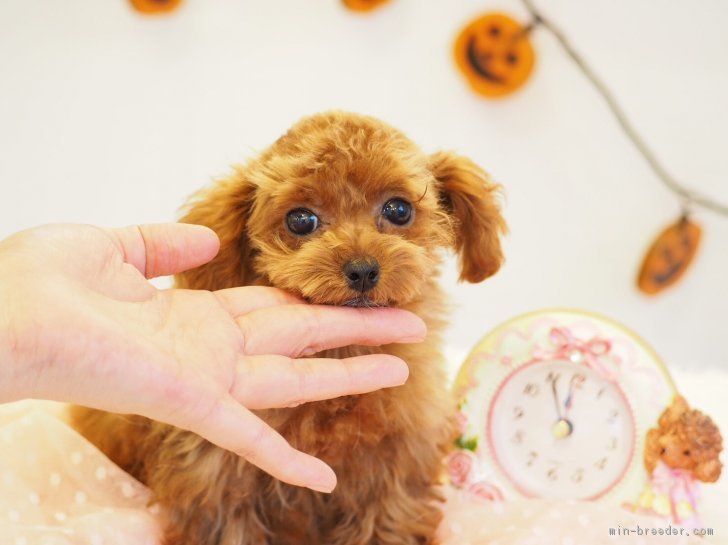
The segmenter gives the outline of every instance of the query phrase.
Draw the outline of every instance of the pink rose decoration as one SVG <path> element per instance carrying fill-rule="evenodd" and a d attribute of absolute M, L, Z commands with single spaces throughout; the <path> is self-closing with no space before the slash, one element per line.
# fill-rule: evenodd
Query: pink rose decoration
<path fill-rule="evenodd" d="M 504 498 L 500 489 L 494 485 L 485 481 L 479 481 L 474 483 L 468 488 L 468 492 L 479 499 L 489 501 L 502 501 Z"/>
<path fill-rule="evenodd" d="M 473 456 L 471 453 L 464 451 L 455 451 L 448 456 L 447 463 L 448 474 L 451 482 L 455 487 L 460 488 L 464 486 L 468 482 L 473 463 Z"/>

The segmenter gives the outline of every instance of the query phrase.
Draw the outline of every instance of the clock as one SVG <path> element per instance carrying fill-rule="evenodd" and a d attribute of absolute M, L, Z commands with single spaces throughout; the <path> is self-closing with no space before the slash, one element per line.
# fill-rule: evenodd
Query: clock
<path fill-rule="evenodd" d="M 652 349 L 631 331 L 607 318 L 577 310 L 544 310 L 516 318 L 500 326 L 484 337 L 470 354 L 459 372 L 454 386 L 459 405 L 460 434 L 456 451 L 449 460 L 450 483 L 459 488 L 467 488 L 488 499 L 525 497 L 559 499 L 601 500 L 620 504 L 637 496 L 647 480 L 642 457 L 645 434 L 672 400 L 676 390 L 667 369 Z"/>

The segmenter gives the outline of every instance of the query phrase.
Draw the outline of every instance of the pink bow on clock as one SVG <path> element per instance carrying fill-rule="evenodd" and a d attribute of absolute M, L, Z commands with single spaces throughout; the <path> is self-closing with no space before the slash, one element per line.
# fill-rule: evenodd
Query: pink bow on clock
<path fill-rule="evenodd" d="M 565 359 L 577 363 L 583 363 L 608 381 L 615 381 L 618 375 L 613 362 L 605 363 L 603 359 L 611 349 L 611 343 L 607 340 L 595 337 L 587 341 L 583 341 L 575 337 L 569 329 L 564 327 L 555 327 L 550 330 L 549 339 L 555 347 L 555 351 L 549 352 L 538 350 L 534 350 L 536 357 L 540 359 Z"/>

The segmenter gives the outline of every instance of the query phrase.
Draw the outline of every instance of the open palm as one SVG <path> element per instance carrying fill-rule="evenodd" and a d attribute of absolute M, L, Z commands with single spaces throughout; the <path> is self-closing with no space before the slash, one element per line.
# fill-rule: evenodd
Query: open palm
<path fill-rule="evenodd" d="M 331 347 L 353 344 L 375 345 L 422 340 L 426 332 L 423 322 L 407 312 L 394 309 L 369 310 L 312 306 L 274 288 L 244 287 L 214 292 L 155 288 L 146 279 L 176 273 L 208 262 L 218 251 L 218 240 L 212 231 L 199 226 L 169 224 L 109 230 L 79 225 L 52 225 L 19 233 L 0 243 L 0 299 L 6 312 L 0 316 L 0 333 L 6 331 L 8 358 L 14 364 L 0 369 L 0 402 L 29 397 L 66 401 L 115 412 L 138 414 L 193 431 L 220 446 L 233 451 L 283 481 L 329 492 L 336 482 L 333 472 L 326 464 L 293 448 L 248 409 L 281 407 L 402 384 L 408 375 L 405 363 L 391 355 L 372 355 L 339 360 L 300 357 Z"/>

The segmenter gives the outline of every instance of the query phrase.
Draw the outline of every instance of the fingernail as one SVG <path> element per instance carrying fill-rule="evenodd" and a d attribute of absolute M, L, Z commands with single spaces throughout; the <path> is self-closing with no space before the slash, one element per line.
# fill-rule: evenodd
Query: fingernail
<path fill-rule="evenodd" d="M 413 332 L 407 337 L 403 338 L 400 342 L 406 343 L 411 343 L 422 342 L 426 338 L 427 332 L 427 326 L 425 322 L 418 316 L 414 315 L 414 317 L 418 323 L 417 322 L 417 327 L 409 330 Z M 411 330 L 415 328 L 415 332 Z"/>
<path fill-rule="evenodd" d="M 392 385 L 401 385 L 405 384 L 409 376 L 409 366 L 403 361 L 401 359 L 395 367 L 398 372 L 392 381 Z"/>
<path fill-rule="evenodd" d="M 417 343 L 422 342 L 425 340 L 426 336 L 412 336 L 410 337 L 406 337 L 401 339 L 396 342 L 400 343 Z"/>
<path fill-rule="evenodd" d="M 336 475 L 332 469 L 322 461 L 318 460 L 317 461 L 322 467 L 323 471 L 319 470 L 314 478 L 317 480 L 306 486 L 315 491 L 326 493 L 331 493 L 336 486 L 337 482 Z"/>
<path fill-rule="evenodd" d="M 316 485 L 310 485 L 309 488 L 315 491 L 323 493 L 330 493 L 334 490 L 335 486 L 335 485 L 318 484 Z"/>

